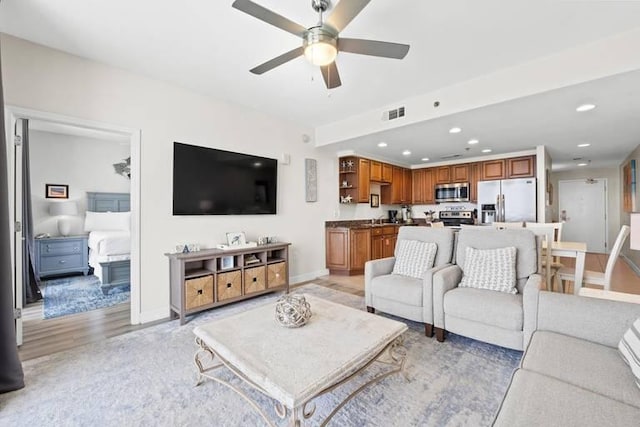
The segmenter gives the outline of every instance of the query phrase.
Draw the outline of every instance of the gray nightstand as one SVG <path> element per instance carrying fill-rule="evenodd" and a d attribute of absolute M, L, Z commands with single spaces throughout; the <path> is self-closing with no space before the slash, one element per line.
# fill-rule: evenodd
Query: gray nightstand
<path fill-rule="evenodd" d="M 88 236 L 69 236 L 67 237 L 58 237 L 35 239 L 35 267 L 40 277 L 76 272 L 80 272 L 87 275 L 89 269 L 88 260 Z"/>

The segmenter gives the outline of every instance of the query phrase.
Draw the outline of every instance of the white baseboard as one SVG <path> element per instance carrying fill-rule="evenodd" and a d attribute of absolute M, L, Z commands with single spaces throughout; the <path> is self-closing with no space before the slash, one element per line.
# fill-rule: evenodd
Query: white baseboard
<path fill-rule="evenodd" d="M 623 254 L 619 255 L 624 259 L 629 266 L 636 274 L 640 276 L 640 267 L 639 267 L 629 258 L 625 255 Z"/>
<path fill-rule="evenodd" d="M 169 311 L 170 313 L 169 307 L 163 309 L 159 309 L 143 312 L 141 312 L 139 318 L 141 324 L 147 323 L 155 321 L 169 318 Z"/>
<path fill-rule="evenodd" d="M 329 269 L 324 269 L 313 272 L 307 273 L 295 276 L 290 277 L 290 284 L 292 285 L 308 281 L 313 280 L 321 276 L 329 275 Z"/>

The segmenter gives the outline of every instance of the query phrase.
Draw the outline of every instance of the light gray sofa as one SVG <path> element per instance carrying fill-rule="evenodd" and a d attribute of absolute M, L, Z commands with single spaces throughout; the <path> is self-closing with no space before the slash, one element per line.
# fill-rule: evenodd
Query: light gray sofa
<path fill-rule="evenodd" d="M 492 228 L 474 227 L 460 230 L 457 241 L 455 264 L 437 271 L 433 277 L 433 318 L 437 340 L 443 342 L 447 331 L 504 347 L 520 350 L 524 349 L 534 329 L 537 298 L 542 281 L 541 275 L 537 274 L 539 242 L 530 230 L 522 229 L 513 229 L 497 230 Z M 516 264 L 517 294 L 512 294 L 490 290 L 458 287 L 463 275 L 466 248 L 487 249 L 510 247 L 516 247 Z"/>
<path fill-rule="evenodd" d="M 626 303 L 540 291 L 539 297 L 535 331 L 524 355 L 519 369 L 515 371 L 508 389 L 494 421 L 493 426 L 581 426 L 640 426 L 640 391 L 629 368 L 623 360 L 617 348 L 618 343 L 624 333 L 640 315 L 640 304 Z"/>
<path fill-rule="evenodd" d="M 451 264 L 453 252 L 455 236 L 451 229 L 411 226 L 412 227 L 400 227 L 398 235 L 398 241 L 404 239 L 435 243 L 437 247 L 436 255 L 433 268 L 427 271 L 422 279 L 418 279 L 405 276 L 391 274 L 395 261 L 395 256 L 366 262 L 365 267 L 365 297 L 367 310 L 372 313 L 376 310 L 425 324 L 425 333 L 428 337 L 433 335 L 433 326 L 432 277 L 435 272 Z"/>

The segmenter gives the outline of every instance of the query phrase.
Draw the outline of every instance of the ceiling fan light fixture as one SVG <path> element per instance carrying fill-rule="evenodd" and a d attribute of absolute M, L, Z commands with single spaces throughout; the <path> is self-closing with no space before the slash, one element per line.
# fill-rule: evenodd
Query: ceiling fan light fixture
<path fill-rule="evenodd" d="M 314 65 L 319 66 L 326 66 L 334 62 L 338 52 L 337 45 L 336 36 L 327 32 L 321 27 L 311 28 L 307 34 L 304 43 L 304 55 L 307 60 Z"/>

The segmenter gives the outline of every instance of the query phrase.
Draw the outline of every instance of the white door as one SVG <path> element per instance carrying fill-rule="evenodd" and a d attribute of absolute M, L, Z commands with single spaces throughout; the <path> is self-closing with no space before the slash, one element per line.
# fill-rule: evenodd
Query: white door
<path fill-rule="evenodd" d="M 588 252 L 607 253 L 607 228 L 606 179 L 583 179 L 581 180 L 573 180 L 559 181 L 559 219 L 564 222 L 562 233 L 562 240 L 569 241 L 586 242 Z"/>
<path fill-rule="evenodd" d="M 21 144 L 15 144 L 16 136 L 21 142 L 22 134 L 22 118 L 15 121 L 15 128 L 11 127 L 12 133 L 8 139 L 8 143 L 13 145 L 13 165 L 15 181 L 14 182 L 14 218 L 16 222 L 22 221 L 22 148 Z M 23 258 L 22 253 L 23 238 L 22 227 L 16 226 L 14 236 L 14 247 L 13 251 L 14 257 L 14 304 L 15 312 L 21 313 L 23 306 Z M 17 315 L 15 320 L 16 324 L 16 337 L 17 345 L 22 345 L 23 339 L 23 327 L 21 315 Z"/>

